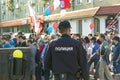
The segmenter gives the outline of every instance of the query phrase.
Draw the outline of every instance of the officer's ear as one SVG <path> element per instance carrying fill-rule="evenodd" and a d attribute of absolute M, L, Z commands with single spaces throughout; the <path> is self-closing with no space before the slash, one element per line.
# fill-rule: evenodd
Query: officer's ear
<path fill-rule="evenodd" d="M 67 33 L 71 33 L 71 28 L 67 28 Z"/>
<path fill-rule="evenodd" d="M 69 32 L 71 32 L 71 28 L 69 28 Z"/>
<path fill-rule="evenodd" d="M 59 33 L 61 33 L 61 30 L 58 30 Z"/>

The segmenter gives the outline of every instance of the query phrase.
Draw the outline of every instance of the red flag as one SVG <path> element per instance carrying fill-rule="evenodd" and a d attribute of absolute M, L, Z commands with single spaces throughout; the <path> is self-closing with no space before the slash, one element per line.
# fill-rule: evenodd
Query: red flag
<path fill-rule="evenodd" d="M 60 0 L 60 7 L 61 9 L 65 9 L 70 7 L 70 0 Z"/>

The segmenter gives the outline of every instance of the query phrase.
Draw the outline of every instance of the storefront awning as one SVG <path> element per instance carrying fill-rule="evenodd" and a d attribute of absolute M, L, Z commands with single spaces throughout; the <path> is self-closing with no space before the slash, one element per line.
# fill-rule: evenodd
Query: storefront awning
<path fill-rule="evenodd" d="M 95 15 L 99 8 L 100 7 L 94 7 L 96 8 L 92 8 L 80 10 L 68 12 L 64 13 L 66 14 L 62 14 L 58 13 L 60 14 L 56 14 L 50 15 L 45 17 L 45 21 L 55 21 L 67 19 L 75 19 L 87 17 L 91 17 Z"/>
<path fill-rule="evenodd" d="M 27 18 L 23 18 L 23 19 L 12 20 L 3 22 L 0 22 L 0 27 L 4 27 L 15 26 L 23 25 L 28 23 L 28 19 Z"/>

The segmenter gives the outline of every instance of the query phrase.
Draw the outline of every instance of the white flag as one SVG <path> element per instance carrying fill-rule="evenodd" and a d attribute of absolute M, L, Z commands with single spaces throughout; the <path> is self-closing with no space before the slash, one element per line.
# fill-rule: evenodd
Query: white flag
<path fill-rule="evenodd" d="M 54 0 L 53 4 L 54 6 L 54 11 L 58 6 L 59 8 L 60 2 L 60 0 Z"/>
<path fill-rule="evenodd" d="M 35 12 L 31 6 L 30 3 L 30 1 L 28 1 L 28 6 L 30 17 L 34 18 L 33 19 L 33 23 L 35 27 L 35 32 L 37 32 L 39 26 L 38 25 L 36 22 Z"/>

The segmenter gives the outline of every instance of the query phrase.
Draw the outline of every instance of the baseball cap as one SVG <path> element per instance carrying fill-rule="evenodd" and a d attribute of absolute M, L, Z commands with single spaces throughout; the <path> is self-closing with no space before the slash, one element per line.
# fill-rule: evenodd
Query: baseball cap
<path fill-rule="evenodd" d="M 71 28 L 70 22 L 66 20 L 65 21 L 61 21 L 59 24 L 58 28 L 60 29 L 58 30 L 68 29 L 66 28 Z"/>
<path fill-rule="evenodd" d="M 113 40 L 120 41 L 120 38 L 116 36 L 111 40 Z"/>

